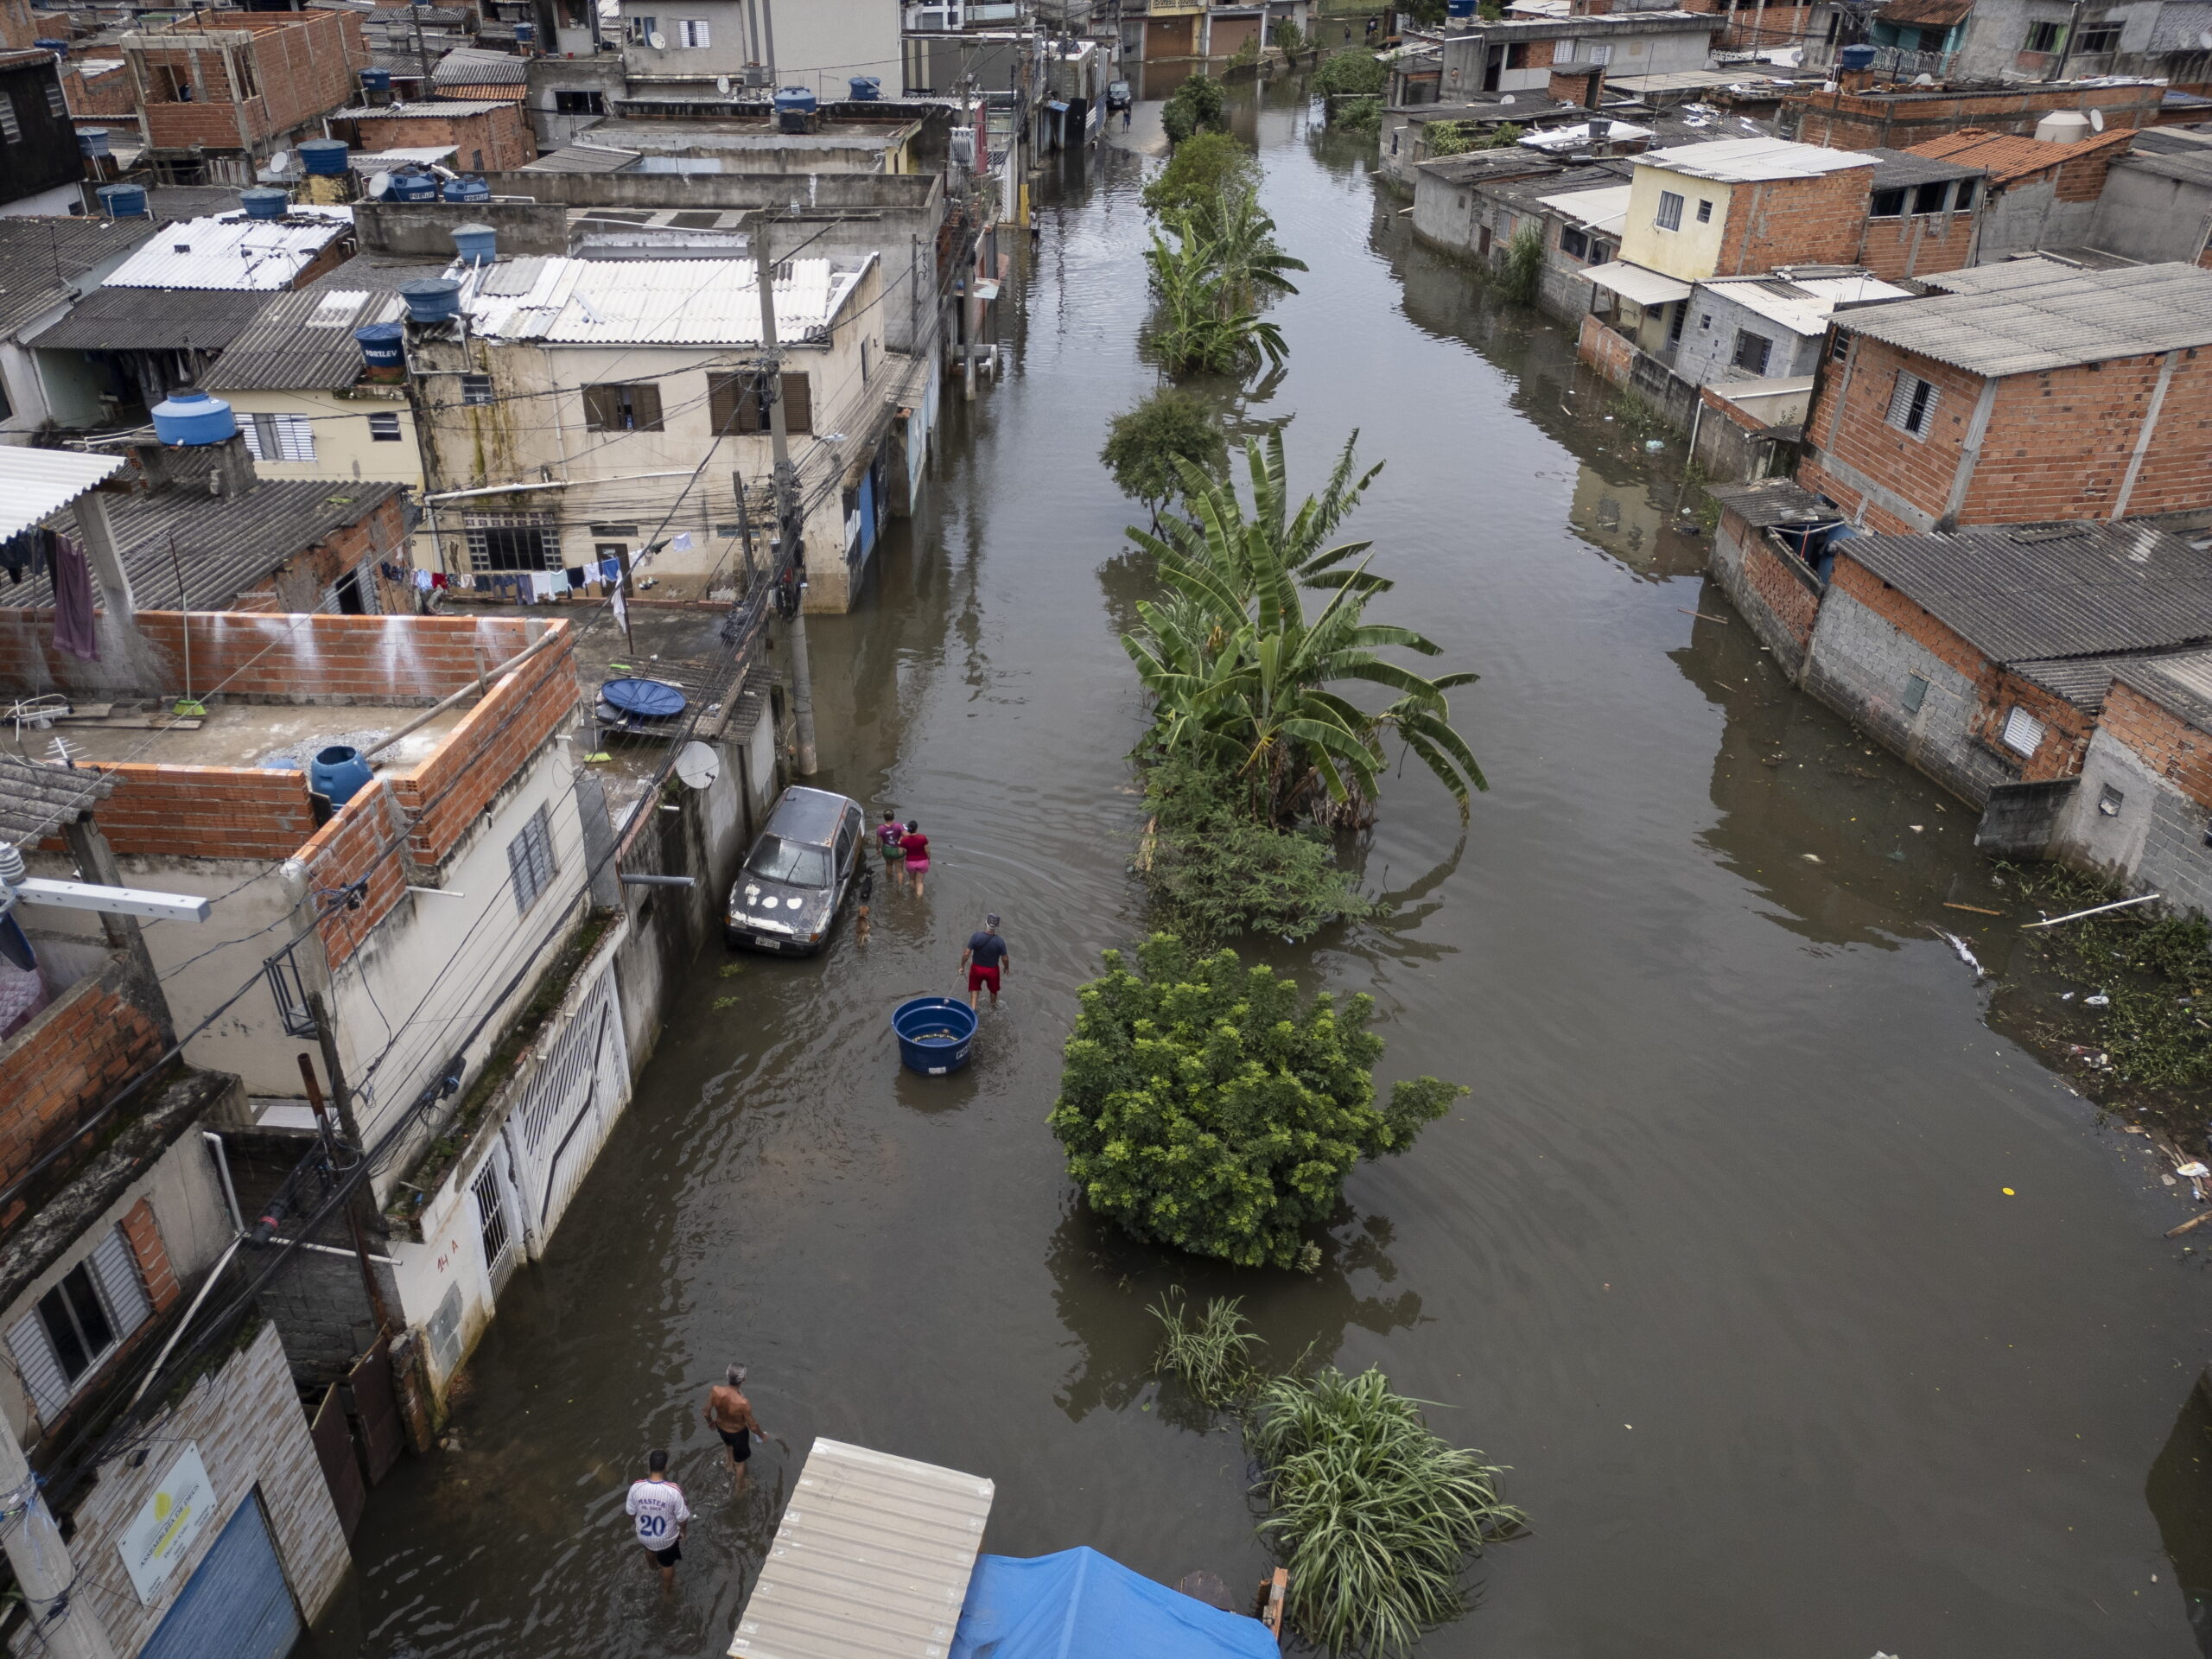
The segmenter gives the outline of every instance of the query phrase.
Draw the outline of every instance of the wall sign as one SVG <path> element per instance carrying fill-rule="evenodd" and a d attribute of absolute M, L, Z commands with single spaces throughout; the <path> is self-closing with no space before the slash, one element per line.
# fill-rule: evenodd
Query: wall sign
<path fill-rule="evenodd" d="M 174 1572 L 188 1554 L 194 1541 L 215 1516 L 217 1498 L 195 1443 L 188 1441 L 118 1541 L 117 1547 L 142 1605 L 151 1605 L 159 1599 Z"/>

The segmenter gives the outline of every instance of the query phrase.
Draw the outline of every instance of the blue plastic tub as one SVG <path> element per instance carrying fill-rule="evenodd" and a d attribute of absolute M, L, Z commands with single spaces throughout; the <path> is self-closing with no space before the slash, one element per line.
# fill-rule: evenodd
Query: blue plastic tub
<path fill-rule="evenodd" d="M 925 1077 L 944 1075 L 964 1066 L 968 1062 L 977 1023 L 976 1013 L 963 1001 L 944 997 L 926 997 L 906 1001 L 895 1009 L 891 1020 L 905 1065 Z"/>

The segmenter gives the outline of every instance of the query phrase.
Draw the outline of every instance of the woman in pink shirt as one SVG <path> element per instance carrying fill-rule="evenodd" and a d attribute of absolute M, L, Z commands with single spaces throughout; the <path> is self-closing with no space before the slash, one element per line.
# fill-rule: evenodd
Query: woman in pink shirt
<path fill-rule="evenodd" d="M 920 833 L 918 822 L 909 820 L 906 826 L 906 833 L 899 842 L 906 855 L 906 872 L 912 879 L 916 897 L 922 896 L 925 879 L 930 866 L 928 838 Z"/>

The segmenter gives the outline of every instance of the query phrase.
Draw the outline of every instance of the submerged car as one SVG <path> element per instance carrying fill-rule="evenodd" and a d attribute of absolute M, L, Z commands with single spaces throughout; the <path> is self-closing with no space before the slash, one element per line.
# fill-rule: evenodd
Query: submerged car
<path fill-rule="evenodd" d="M 860 804 L 838 793 L 793 785 L 781 795 L 734 883 L 726 915 L 725 937 L 729 946 L 804 956 L 818 952 L 855 881 L 861 852 L 863 816 Z"/>

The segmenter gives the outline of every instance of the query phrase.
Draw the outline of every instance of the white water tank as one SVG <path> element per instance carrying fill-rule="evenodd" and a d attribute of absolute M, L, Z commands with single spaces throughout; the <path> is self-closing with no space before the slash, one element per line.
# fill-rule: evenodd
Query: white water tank
<path fill-rule="evenodd" d="M 2062 110 L 2052 111 L 2041 118 L 2036 126 L 2034 137 L 2039 142 L 2056 143 L 2072 143 L 2091 137 L 2091 124 L 2088 117 L 2079 111 Z"/>

